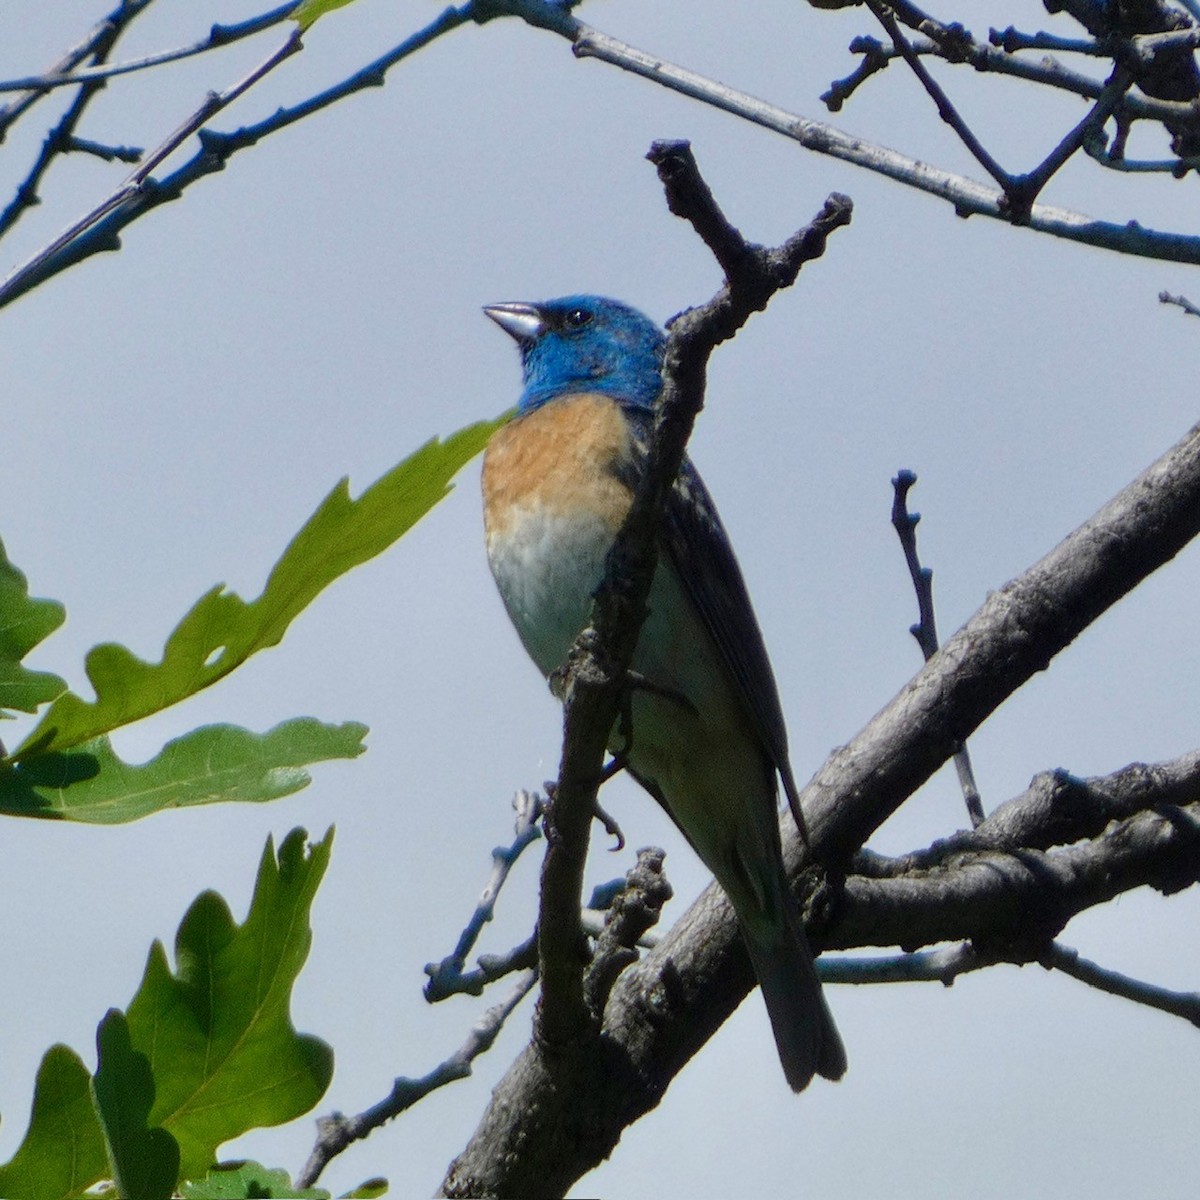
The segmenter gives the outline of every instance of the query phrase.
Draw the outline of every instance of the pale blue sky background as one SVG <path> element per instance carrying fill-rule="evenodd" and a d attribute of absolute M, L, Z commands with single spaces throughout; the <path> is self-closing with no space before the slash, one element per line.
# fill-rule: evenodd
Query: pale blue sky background
<path fill-rule="evenodd" d="M 754 240 L 780 241 L 837 189 L 855 198 L 854 224 L 712 364 L 709 403 L 691 445 L 735 541 L 774 660 L 800 778 L 855 732 L 917 669 L 913 598 L 888 519 L 891 475 L 909 466 L 944 636 L 1129 480 L 1193 424 L 1199 324 L 1157 304 L 1159 288 L 1200 296 L 1195 270 L 1125 259 L 972 218 L 593 62 L 576 62 L 559 38 L 504 21 L 451 34 L 369 91 L 264 143 L 126 232 L 123 252 L 93 260 L 0 313 L 0 375 L 5 382 L 0 535 L 36 593 L 64 600 L 70 621 L 31 661 L 83 687 L 82 653 L 111 638 L 152 659 L 187 606 L 219 579 L 250 598 L 291 535 L 343 473 L 358 491 L 427 438 L 505 409 L 520 388 L 513 345 L 478 312 L 482 303 L 587 290 L 617 295 L 662 320 L 719 284 L 711 256 L 666 209 L 645 152 L 652 138 L 687 136 L 728 215 Z M 224 719 L 262 730 L 294 714 L 368 722 L 370 752 L 356 763 L 322 766 L 308 791 L 275 804 L 173 812 L 117 830 L 7 821 L 0 859 L 0 903 L 9 915 L 0 1017 L 0 1159 L 18 1145 L 41 1052 L 58 1039 L 92 1057 L 95 1022 L 133 994 L 152 938 L 170 939 L 191 898 L 214 886 L 242 917 L 266 834 L 338 826 L 331 869 L 316 904 L 314 948 L 293 1004 L 296 1025 L 333 1043 L 338 1070 L 321 1110 L 358 1111 L 452 1052 L 489 999 L 425 1006 L 421 965 L 449 952 L 486 876 L 491 848 L 510 836 L 509 795 L 555 774 L 560 726 L 555 705 L 509 629 L 483 557 L 476 465 L 448 500 L 391 552 L 334 586 L 274 649 L 207 694 L 116 739 L 135 761 L 195 724 Z M 941 986 L 830 990 L 852 1063 L 847 1080 L 792 1097 L 781 1078 L 760 1000 L 754 995 L 576 1195 L 710 1197 L 739 1194 L 1181 1197 L 1194 1195 L 1197 1031 L 1032 967 L 1008 967 Z M 1191 549 L 1103 619 L 983 728 L 971 746 L 989 809 L 1050 767 L 1093 775 L 1195 748 L 1197 554 Z M 823 14 L 791 0 L 744 4 L 604 0 L 580 15 L 610 33 L 811 117 L 826 116 L 817 96 L 854 65 L 845 45 L 873 28 L 865 13 Z M 336 1191 L 384 1173 L 398 1196 L 432 1193 L 530 1027 L 526 1005 L 471 1081 L 447 1089 L 337 1161 L 321 1182 Z M 1197 988 L 1197 896 L 1132 894 L 1069 927 L 1063 941 L 1105 964 L 1179 989 Z M 311 94 L 433 18 L 437 5 L 361 0 L 317 25 L 302 53 L 215 124 L 225 129 Z M 224 88 L 275 45 L 280 33 L 107 89 L 82 132 L 99 140 L 155 146 L 213 88 Z M 1013 83 L 958 71 L 947 79 L 980 133 L 1005 164 L 1026 170 L 1084 110 L 1071 97 L 1038 100 Z M 912 77 L 896 66 L 871 83 L 836 121 L 847 130 L 978 177 Z M 1116 178 L 1084 160 L 1053 183 L 1046 201 L 1107 218 L 1193 231 L 1197 182 Z M 85 159 L 60 165 L 0 259 L 5 272 L 114 187 L 124 169 Z M 0 75 L 45 68 L 105 11 L 101 3 L 20 4 L 2 24 Z M 632 844 L 664 844 L 678 912 L 707 879 L 650 799 L 623 781 L 605 794 Z M 121 58 L 184 43 L 256 6 L 159 0 L 123 46 Z M 966 822 L 951 772 L 943 771 L 872 842 L 883 851 L 921 846 Z M 512 878 L 484 949 L 501 950 L 527 934 L 535 907 L 535 854 Z M 297 1171 L 313 1142 L 307 1119 L 225 1148 Z M 974 25 L 1047 26 L 1041 7 L 1025 1 L 939 8 Z M 22 122 L 0 155 L 6 200 L 45 130 L 44 119 Z M 588 875 L 606 880 L 633 861 L 597 843 Z"/>

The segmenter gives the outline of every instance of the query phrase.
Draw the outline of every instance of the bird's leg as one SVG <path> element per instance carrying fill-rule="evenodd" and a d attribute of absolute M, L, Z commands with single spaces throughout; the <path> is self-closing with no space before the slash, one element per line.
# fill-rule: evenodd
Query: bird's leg
<path fill-rule="evenodd" d="M 614 852 L 618 852 L 626 846 L 626 840 L 620 827 L 616 821 L 597 801 L 594 807 L 594 816 L 604 827 L 607 834 L 615 839 L 615 845 L 610 848 Z M 611 766 L 619 770 L 625 765 L 614 760 L 605 769 L 606 773 Z"/>

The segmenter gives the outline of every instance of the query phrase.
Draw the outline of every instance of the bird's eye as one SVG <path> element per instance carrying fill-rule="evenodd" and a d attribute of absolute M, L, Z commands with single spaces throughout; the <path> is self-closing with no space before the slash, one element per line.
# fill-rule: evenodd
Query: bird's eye
<path fill-rule="evenodd" d="M 585 308 L 574 308 L 566 313 L 564 319 L 564 324 L 567 329 L 578 329 L 587 325 L 592 319 L 593 314 Z"/>

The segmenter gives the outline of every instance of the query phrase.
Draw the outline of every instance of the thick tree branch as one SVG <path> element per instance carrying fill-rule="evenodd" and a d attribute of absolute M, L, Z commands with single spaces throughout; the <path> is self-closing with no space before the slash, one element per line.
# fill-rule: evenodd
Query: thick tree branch
<path fill-rule="evenodd" d="M 851 743 L 835 752 L 801 794 L 814 850 L 824 861 L 850 855 L 997 707 L 1107 609 L 1200 533 L 1200 424 L 1037 564 L 997 591 Z M 784 851 L 799 860 L 800 848 L 790 837 Z"/>
<path fill-rule="evenodd" d="M 859 736 L 834 754 L 804 791 L 813 850 L 826 861 L 848 856 L 1005 699 L 1106 609 L 1200 532 L 1200 431 L 1199 426 L 1044 559 L 993 596 Z M 656 1105 L 671 1078 L 731 1013 L 754 984 L 729 904 L 714 884 L 645 959 L 622 974 L 604 1010 L 604 1038 L 581 1060 L 566 1092 L 536 1044 L 523 1053 L 498 1089 L 476 1137 L 442 1184 L 447 1195 L 518 1193 L 530 1187 L 556 1195 L 611 1151 L 625 1126 Z M 838 900 L 835 889 L 821 888 L 809 896 L 808 922 L 816 943 L 915 945 L 977 937 L 1013 956 L 1022 945 L 1039 952 L 1072 913 L 1142 883 L 1170 891 L 1196 878 L 1200 856 L 1195 806 L 1134 814 L 1096 842 L 1049 855 L 1027 847 L 973 856 L 958 870 L 929 871 L 922 879 L 853 879 Z M 1195 777 L 1182 762 L 1162 777 L 1184 797 Z M 795 872 L 808 864 L 807 854 L 789 830 L 785 852 Z M 1002 809 L 969 837 L 988 837 L 1012 817 Z"/>
<path fill-rule="evenodd" d="M 938 841 L 926 849 L 893 858 L 862 851 L 854 857 L 852 869 L 857 874 L 882 877 L 932 869 L 962 855 L 989 851 L 1044 850 L 1099 836 L 1112 821 L 1122 821 L 1159 806 L 1187 806 L 1200 804 L 1200 751 L 1194 751 L 1172 761 L 1153 765 L 1134 763 L 1106 777 L 1078 778 L 1063 770 L 1047 771 L 1036 775 L 1024 793 L 999 806 L 979 827 Z"/>
<path fill-rule="evenodd" d="M 1150 886 L 1167 895 L 1200 880 L 1200 805 L 1138 813 L 1094 840 L 1050 852 L 1029 849 L 961 855 L 942 866 L 889 879 L 848 878 L 835 920 L 822 932 L 826 948 L 847 948 L 868 945 L 899 945 L 906 949 L 967 939 L 1012 961 L 1041 961 L 1049 943 L 1077 914 L 1140 886 Z"/>

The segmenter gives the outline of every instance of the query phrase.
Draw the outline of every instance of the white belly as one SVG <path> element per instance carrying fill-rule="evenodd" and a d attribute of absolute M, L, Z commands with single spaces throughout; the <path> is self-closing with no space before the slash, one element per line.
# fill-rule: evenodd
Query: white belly
<path fill-rule="evenodd" d="M 508 612 L 526 650 L 542 672 L 548 675 L 563 664 L 572 644 L 588 619 L 592 595 L 602 580 L 606 555 L 615 534 L 610 524 L 600 518 L 582 520 L 577 516 L 568 520 L 537 505 L 512 515 L 503 533 L 489 533 L 487 551 L 492 571 Z"/>

